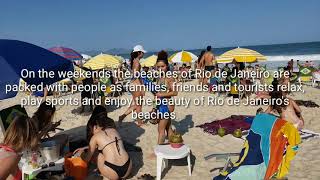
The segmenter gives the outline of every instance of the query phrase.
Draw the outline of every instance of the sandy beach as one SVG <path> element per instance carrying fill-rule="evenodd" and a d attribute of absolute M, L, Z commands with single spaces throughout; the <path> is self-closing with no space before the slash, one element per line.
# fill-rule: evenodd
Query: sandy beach
<path fill-rule="evenodd" d="M 222 119 L 231 115 L 254 115 L 258 107 L 239 105 L 241 106 L 198 106 L 192 105 L 188 108 L 180 107 L 175 107 L 176 119 L 172 122 L 178 132 L 183 134 L 184 143 L 190 146 L 192 153 L 191 161 L 193 165 L 191 178 L 188 176 L 187 163 L 186 159 L 169 161 L 169 168 L 163 172 L 163 179 L 212 179 L 213 176 L 218 174 L 218 170 L 210 172 L 211 169 L 222 167 L 225 162 L 215 160 L 215 158 L 205 161 L 204 156 L 215 153 L 240 152 L 244 140 L 234 138 L 231 134 L 223 137 L 215 136 L 203 132 L 201 128 L 195 126 L 218 119 Z M 150 123 L 142 128 L 137 127 L 131 119 L 129 115 L 125 120 L 122 128 L 119 130 L 123 139 L 127 142 L 133 144 L 142 148 L 142 152 L 129 152 L 134 164 L 134 168 L 131 179 L 136 179 L 140 176 L 146 173 L 156 176 L 156 159 L 150 157 L 157 142 L 157 126 Z M 290 172 L 288 176 L 290 180 L 298 179 L 319 180 L 320 174 L 317 164 L 320 163 L 319 150 L 320 138 L 311 138 L 301 143 L 298 153 L 291 164 Z M 79 114 L 80 108 L 75 106 L 58 106 L 54 119 L 55 121 L 62 120 L 60 128 L 62 128 L 70 135 L 71 139 L 85 138 L 85 126 L 90 116 L 90 113 Z M 316 132 L 320 132 L 320 125 L 317 121 L 319 113 L 319 108 L 308 108 L 301 106 L 303 116 L 305 120 L 305 128 Z M 320 105 L 319 89 L 308 86 L 304 86 L 305 93 L 299 92 L 295 92 L 291 98 L 296 99 L 311 100 Z M 0 102 L 0 109 L 2 109 L 20 103 L 20 99 L 26 95 L 20 93 L 17 97 Z M 117 121 L 119 115 L 123 113 L 127 107 L 122 107 L 118 108 L 109 106 L 108 109 L 110 117 Z M 214 96 L 206 92 L 179 92 L 178 97 L 188 97 L 193 98 L 201 96 Z M 26 109 L 30 117 L 34 113 L 37 107 L 27 106 Z M 61 98 L 67 98 L 70 96 L 80 98 L 80 93 L 75 94 L 70 94 Z M 148 112 L 152 107 L 143 107 L 143 111 Z M 122 97 L 130 98 L 131 96 L 126 93 Z M 197 83 L 195 80 L 187 83 L 188 84 Z M 148 92 L 146 97 L 153 97 Z"/>

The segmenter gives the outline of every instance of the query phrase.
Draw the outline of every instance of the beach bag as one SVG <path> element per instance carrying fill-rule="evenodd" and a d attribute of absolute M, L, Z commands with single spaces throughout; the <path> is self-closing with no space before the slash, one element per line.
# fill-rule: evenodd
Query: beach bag
<path fill-rule="evenodd" d="M 86 162 L 80 157 L 74 157 L 66 156 L 65 159 L 64 166 L 66 174 L 66 176 L 71 177 L 72 177 L 76 180 L 85 180 L 88 174 L 88 166 Z"/>

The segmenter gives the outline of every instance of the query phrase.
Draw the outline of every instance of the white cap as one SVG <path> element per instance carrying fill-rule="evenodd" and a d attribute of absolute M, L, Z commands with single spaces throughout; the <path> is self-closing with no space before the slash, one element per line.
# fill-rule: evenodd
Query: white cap
<path fill-rule="evenodd" d="M 140 51 L 144 53 L 148 52 L 144 50 L 143 46 L 139 45 L 137 45 L 133 48 L 133 52 L 138 52 Z"/>

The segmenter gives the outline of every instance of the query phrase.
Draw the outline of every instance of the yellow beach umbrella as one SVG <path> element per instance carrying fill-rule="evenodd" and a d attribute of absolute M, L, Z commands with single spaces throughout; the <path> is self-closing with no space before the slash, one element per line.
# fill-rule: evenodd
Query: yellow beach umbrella
<path fill-rule="evenodd" d="M 233 58 L 223 58 L 217 57 L 216 59 L 217 63 L 225 64 L 228 63 L 232 63 L 233 62 Z"/>
<path fill-rule="evenodd" d="M 113 57 L 117 58 L 120 62 L 125 62 L 125 59 L 121 56 L 116 55 Z"/>
<path fill-rule="evenodd" d="M 101 54 L 91 58 L 86 64 L 85 62 L 84 67 L 88 68 L 92 70 L 96 70 L 106 68 L 106 67 L 111 68 L 117 68 L 121 63 L 119 59 L 111 55 L 107 54 Z"/>
<path fill-rule="evenodd" d="M 188 63 L 195 62 L 198 58 L 197 56 L 190 52 L 186 51 L 181 51 L 179 52 L 178 52 L 169 57 L 169 62 L 172 63 Z"/>
<path fill-rule="evenodd" d="M 151 55 L 153 56 L 150 56 L 145 59 L 141 60 L 140 64 L 141 64 L 142 67 L 151 67 L 155 65 L 157 60 L 157 56 L 155 55 Z"/>
<path fill-rule="evenodd" d="M 250 63 L 255 62 L 258 60 L 266 60 L 266 57 L 256 51 L 250 49 L 242 48 L 238 48 L 240 47 L 233 49 L 226 52 L 220 56 L 219 55 L 218 61 L 226 61 L 232 59 L 238 62 L 245 62 Z"/>

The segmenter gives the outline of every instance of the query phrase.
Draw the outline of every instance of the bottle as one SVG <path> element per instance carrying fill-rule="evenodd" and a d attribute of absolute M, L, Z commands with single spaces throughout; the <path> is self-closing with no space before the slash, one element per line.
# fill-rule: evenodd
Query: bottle
<path fill-rule="evenodd" d="M 68 137 L 65 145 L 63 149 L 63 156 L 64 156 L 69 153 L 70 149 L 69 143 L 69 139 Z"/>
<path fill-rule="evenodd" d="M 38 167 L 38 153 L 36 152 L 32 152 L 31 159 L 31 165 L 33 169 L 39 168 Z"/>

